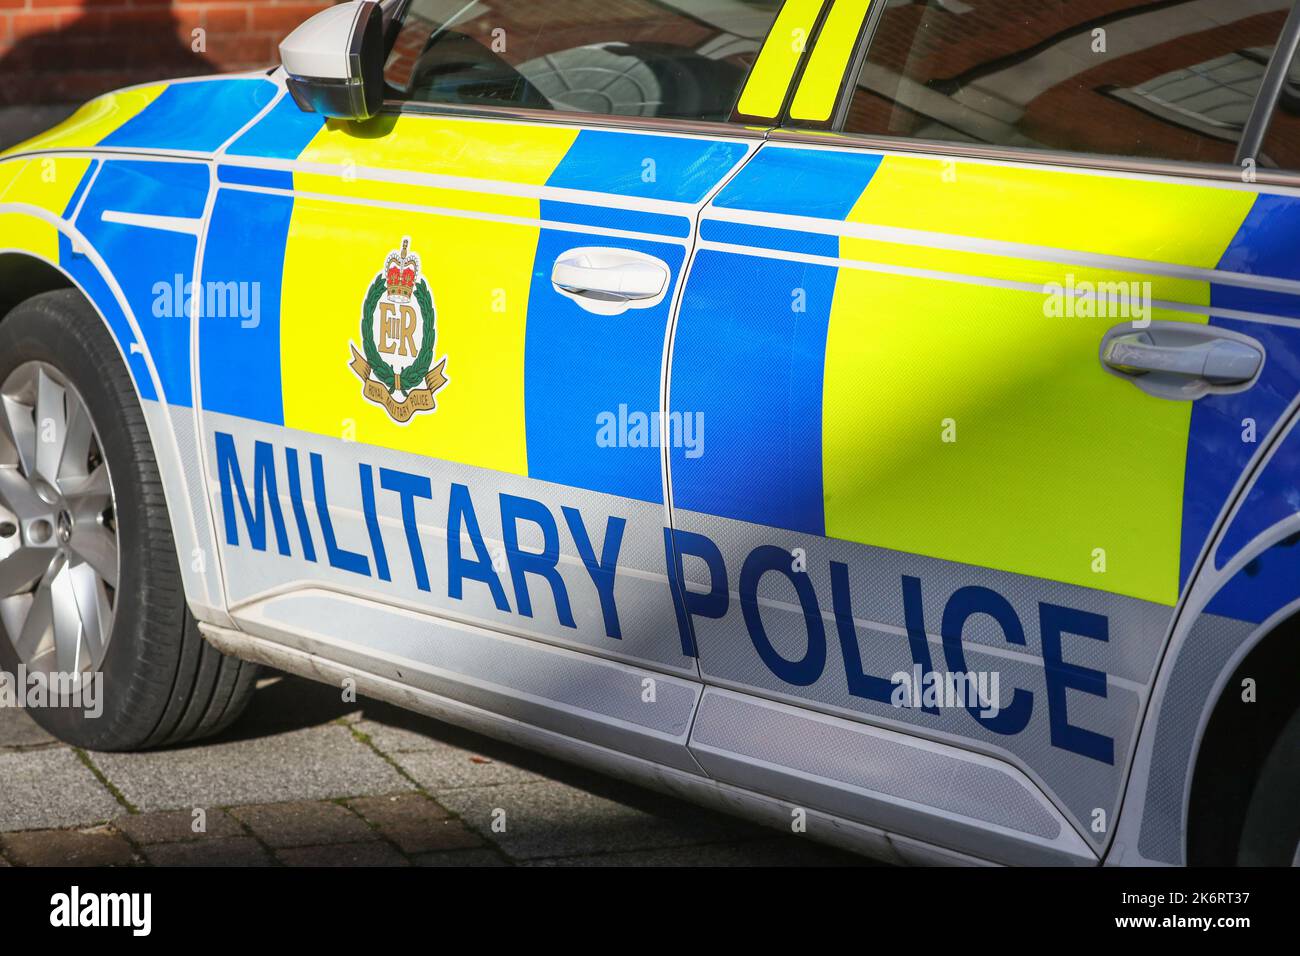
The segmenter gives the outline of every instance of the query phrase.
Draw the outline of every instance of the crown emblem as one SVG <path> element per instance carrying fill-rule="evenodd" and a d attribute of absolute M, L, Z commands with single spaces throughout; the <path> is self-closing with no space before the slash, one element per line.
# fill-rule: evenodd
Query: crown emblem
<path fill-rule="evenodd" d="M 409 252 L 409 240 L 403 239 L 400 252 L 391 252 L 387 259 L 384 272 L 387 293 L 390 299 L 397 302 L 410 302 L 418 276 L 420 263 L 417 255 Z"/>
<path fill-rule="evenodd" d="M 361 307 L 360 348 L 352 343 L 350 367 L 362 383 L 362 395 L 368 401 L 383 407 L 394 422 L 404 426 L 417 415 L 436 411 L 436 396 L 450 381 L 446 374 L 447 356 L 435 361 L 436 320 L 434 300 L 428 280 L 420 275 L 420 259 L 411 251 L 409 238 L 403 238 L 400 251 L 389 252 L 382 269 L 371 280 Z"/>

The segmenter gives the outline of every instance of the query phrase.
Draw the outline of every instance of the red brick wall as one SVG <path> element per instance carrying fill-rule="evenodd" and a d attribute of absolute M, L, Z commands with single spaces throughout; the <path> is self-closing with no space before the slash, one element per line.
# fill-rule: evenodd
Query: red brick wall
<path fill-rule="evenodd" d="M 277 42 L 301 22 L 335 0 L 0 0 L 0 107 L 27 104 L 79 102 L 124 85 L 165 78 L 269 67 L 278 62 Z"/>
<path fill-rule="evenodd" d="M 1190 20 L 1187 34 L 1174 41 L 1153 42 L 1126 56 L 1110 56 L 1093 68 L 1079 72 L 1027 102 L 1018 130 L 1047 148 L 1231 163 L 1236 145 L 1151 116 L 1108 94 L 1109 88 L 1131 88 L 1163 74 L 1245 49 L 1272 46 L 1288 13 L 1279 0 L 1274 11 L 1224 22 L 1205 29 Z M 956 14 L 917 4 L 889 8 L 873 42 L 872 61 L 946 92 L 959 86 L 969 73 L 1028 58 L 1041 46 L 1102 24 L 1113 35 L 1131 28 L 1125 18 L 1111 19 L 1117 12 L 1142 13 L 1154 5 L 1140 0 L 982 0 L 975 12 Z M 860 89 L 850 105 L 849 129 L 907 136 L 930 124 L 876 92 Z M 1280 164 L 1284 154 L 1292 163 L 1300 145 L 1276 135 L 1269 152 Z M 1300 120 L 1285 118 L 1274 131 L 1300 127 Z"/>

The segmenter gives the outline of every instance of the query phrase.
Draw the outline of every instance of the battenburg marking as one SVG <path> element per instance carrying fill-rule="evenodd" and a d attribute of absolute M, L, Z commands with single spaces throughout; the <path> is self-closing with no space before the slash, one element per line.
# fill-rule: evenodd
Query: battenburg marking
<path fill-rule="evenodd" d="M 419 275 L 420 265 L 418 256 L 411 252 L 409 238 L 404 238 L 400 250 L 390 253 L 384 267 L 371 284 L 363 302 L 360 335 L 363 353 L 351 344 L 351 368 L 363 382 L 363 397 L 385 409 L 394 422 L 406 425 L 416 414 L 436 411 L 435 394 L 450 382 L 445 370 L 448 358 L 444 357 L 434 367 L 435 312 L 432 294 L 425 279 Z"/>

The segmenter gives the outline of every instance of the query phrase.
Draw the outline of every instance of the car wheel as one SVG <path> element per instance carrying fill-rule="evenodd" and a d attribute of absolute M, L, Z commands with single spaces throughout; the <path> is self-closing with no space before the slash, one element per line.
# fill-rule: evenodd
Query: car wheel
<path fill-rule="evenodd" d="M 0 669 L 38 724 L 67 743 L 95 750 L 128 750 L 180 742 L 216 733 L 235 719 L 250 699 L 257 667 L 220 654 L 203 639 L 186 603 L 162 482 L 140 403 L 116 345 L 93 307 L 76 290 L 59 290 L 28 299 L 0 321 Z M 44 684 L 45 702 L 35 693 Z"/>
<path fill-rule="evenodd" d="M 1300 710 L 1297 710 L 1284 727 L 1265 760 L 1247 808 L 1237 862 L 1244 866 L 1300 866 Z"/>

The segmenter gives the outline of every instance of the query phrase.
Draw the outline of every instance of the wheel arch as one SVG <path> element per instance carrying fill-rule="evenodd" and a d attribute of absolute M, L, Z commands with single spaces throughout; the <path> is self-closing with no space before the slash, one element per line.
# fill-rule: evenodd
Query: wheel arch
<path fill-rule="evenodd" d="M 1234 863 L 1247 809 L 1265 762 L 1288 720 L 1300 709 L 1300 632 L 1300 610 L 1293 607 L 1281 619 L 1261 627 L 1242 648 L 1244 654 L 1225 676 L 1202 732 L 1192 771 L 1187 813 L 1186 862 L 1192 865 L 1230 865 Z"/>
<path fill-rule="evenodd" d="M 45 292 L 68 288 L 76 288 L 75 282 L 65 272 L 44 259 L 27 252 L 19 251 L 2 251 L 0 255 L 0 322 L 4 319 L 16 306 L 34 296 Z"/>
<path fill-rule="evenodd" d="M 125 297 L 117 295 L 104 266 L 93 257 L 88 257 L 94 280 L 101 294 L 97 295 L 63 265 L 32 249 L 0 249 L 0 321 L 19 305 L 36 295 L 60 289 L 75 289 L 92 307 L 117 345 L 123 362 L 128 369 L 138 401 L 160 395 L 157 372 L 143 336 L 133 334 L 136 323 Z M 45 224 L 54 226 L 54 230 L 68 239 L 75 238 L 72 227 L 61 219 Z M 148 388 L 142 388 L 141 377 L 149 378 Z M 118 315 L 120 321 L 116 323 L 110 318 L 110 313 Z"/>
<path fill-rule="evenodd" d="M 130 306 L 104 263 L 71 224 L 49 214 L 23 209 L 29 216 L 52 228 L 80 249 L 89 269 L 87 281 L 97 288 L 91 289 L 63 266 L 34 249 L 0 249 L 0 322 L 20 303 L 42 293 L 59 289 L 75 289 L 92 307 L 116 343 L 122 360 L 128 368 L 137 399 L 144 408 L 155 457 L 168 479 L 164 485 L 179 553 L 190 558 L 181 560 L 182 577 L 192 613 L 201 620 L 223 626 L 228 625 L 223 574 L 216 554 L 212 518 L 202 497 L 202 479 L 194 417 L 184 408 L 178 420 L 167 406 L 158 371 Z M 200 567 L 195 563 L 194 554 L 206 555 Z"/>
<path fill-rule="evenodd" d="M 1260 767 L 1287 716 L 1300 705 L 1300 603 L 1300 511 L 1286 492 L 1300 467 L 1300 400 L 1296 400 L 1265 443 L 1247 476 L 1238 486 L 1186 594 L 1153 683 L 1108 863 L 1186 865 L 1190 860 L 1228 862 L 1228 840 L 1235 840 Z M 1254 680 L 1254 701 L 1243 700 L 1245 679 Z M 1224 832 L 1210 838 L 1206 829 L 1220 824 Z M 1215 778 L 1237 774 L 1235 782 Z"/>

